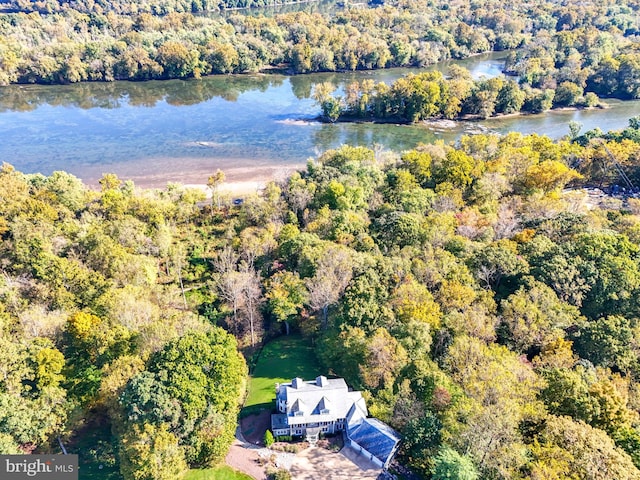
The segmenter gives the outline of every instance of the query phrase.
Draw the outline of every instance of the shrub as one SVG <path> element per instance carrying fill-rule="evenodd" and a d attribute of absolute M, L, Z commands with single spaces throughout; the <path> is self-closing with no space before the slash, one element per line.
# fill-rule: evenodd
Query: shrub
<path fill-rule="evenodd" d="M 291 480 L 291 475 L 289 471 L 284 469 L 279 469 L 274 471 L 270 471 L 268 474 L 268 479 L 271 480 Z"/>
<path fill-rule="evenodd" d="M 264 436 L 264 443 L 266 447 L 269 447 L 275 442 L 274 437 L 271 431 L 270 430 L 266 430 Z"/>

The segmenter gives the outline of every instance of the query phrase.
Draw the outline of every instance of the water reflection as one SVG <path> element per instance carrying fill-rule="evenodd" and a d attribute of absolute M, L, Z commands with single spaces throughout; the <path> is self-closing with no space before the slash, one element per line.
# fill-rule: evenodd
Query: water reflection
<path fill-rule="evenodd" d="M 235 102 L 241 94 L 249 91 L 264 92 L 269 88 L 281 86 L 287 77 L 279 75 L 237 75 L 210 77 L 198 80 L 180 80 L 136 82 L 88 83 L 58 86 L 28 85 L 14 85 L 0 88 L 0 112 L 9 111 L 25 112 L 34 110 L 42 105 L 72 107 L 84 109 L 91 109 L 95 108 L 108 109 L 120 108 L 124 105 L 153 108 L 162 101 L 175 106 L 195 105 L 216 98 L 220 98 L 230 102 Z"/>
<path fill-rule="evenodd" d="M 57 86 L 31 85 L 14 85 L 0 88 L 0 111 L 31 111 L 43 105 L 73 107 L 84 109 L 100 108 L 105 109 L 119 108 L 126 104 L 136 107 L 155 107 L 161 100 L 176 106 L 195 105 L 216 98 L 220 98 L 230 102 L 236 102 L 241 94 L 248 92 L 266 92 L 269 88 L 282 86 L 285 81 L 289 81 L 293 95 L 299 100 L 309 99 L 315 85 L 321 82 L 329 82 L 339 86 L 369 78 L 377 82 L 391 83 L 406 74 L 419 72 L 424 70 L 413 68 L 398 68 L 378 71 L 334 72 L 292 76 L 273 74 L 211 76 L 202 79 L 135 82 L 85 83 Z M 497 52 L 459 61 L 448 61 L 427 68 L 426 70 L 440 69 L 445 72 L 451 64 L 455 63 L 469 69 L 475 77 L 499 75 L 504 64 L 505 52 Z"/>
<path fill-rule="evenodd" d="M 381 145 L 385 148 L 400 151 L 437 140 L 454 141 L 471 128 L 478 128 L 478 123 L 460 123 L 451 129 L 436 131 L 423 126 L 361 124 L 353 123 L 326 125 L 313 121 L 320 111 L 310 97 L 316 83 L 329 81 L 341 87 L 355 80 L 370 79 L 389 83 L 414 69 L 395 69 L 372 72 L 326 73 L 289 77 L 281 75 L 221 76 L 187 81 L 172 81 L 89 83 L 64 86 L 13 86 L 0 88 L 0 160 L 14 164 L 20 171 L 50 173 L 56 170 L 66 170 L 93 184 L 104 172 L 113 172 L 144 185 L 162 185 L 168 181 L 204 183 L 209 174 L 217 168 L 244 171 L 276 166 L 288 167 L 304 164 L 307 159 L 343 143 L 368 146 Z M 604 130 L 623 128 L 631 117 L 640 112 L 640 102 L 612 102 L 612 109 L 572 112 L 563 111 L 541 115 L 487 120 L 480 125 L 498 133 L 513 130 L 546 134 L 556 138 L 568 133 L 568 121 L 576 120 L 584 124 L 583 131 L 599 126 Z M 478 75 L 495 75 L 501 70 L 501 54 L 492 54 L 459 62 Z M 446 63 L 433 68 L 447 69 Z"/>

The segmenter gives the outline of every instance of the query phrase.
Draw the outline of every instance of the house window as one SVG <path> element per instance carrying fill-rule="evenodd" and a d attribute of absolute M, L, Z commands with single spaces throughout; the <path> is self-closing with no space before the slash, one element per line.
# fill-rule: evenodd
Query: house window
<path fill-rule="evenodd" d="M 295 429 L 295 434 L 298 435 L 302 435 L 302 431 L 301 429 L 297 429 L 296 431 Z"/>

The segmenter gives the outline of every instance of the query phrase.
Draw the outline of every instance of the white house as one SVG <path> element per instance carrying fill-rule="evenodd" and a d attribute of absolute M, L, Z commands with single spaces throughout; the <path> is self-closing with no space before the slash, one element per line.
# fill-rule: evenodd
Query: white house
<path fill-rule="evenodd" d="M 367 407 L 360 391 L 350 391 L 344 379 L 328 379 L 322 375 L 311 381 L 306 381 L 295 377 L 290 383 L 276 384 L 276 407 L 279 413 L 271 415 L 271 431 L 276 436 L 290 435 L 295 436 L 304 436 L 314 444 L 320 433 L 332 434 L 344 432 L 347 444 L 381 467 L 386 468 L 397 449 L 400 439 L 399 435 L 392 429 L 378 420 L 367 418 Z"/>

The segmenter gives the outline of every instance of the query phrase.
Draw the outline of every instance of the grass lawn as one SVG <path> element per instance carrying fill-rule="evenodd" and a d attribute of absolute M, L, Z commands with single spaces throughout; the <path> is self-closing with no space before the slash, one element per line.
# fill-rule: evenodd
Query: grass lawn
<path fill-rule="evenodd" d="M 242 414 L 246 415 L 271 408 L 275 399 L 275 383 L 289 382 L 293 377 L 300 377 L 307 380 L 315 379 L 321 373 L 313 348 L 307 340 L 299 336 L 282 336 L 270 342 L 264 346 L 260 354 L 255 368 L 249 382 L 249 391 Z"/>
<path fill-rule="evenodd" d="M 252 477 L 237 471 L 227 466 L 219 466 L 219 467 L 208 469 L 196 469 L 190 470 L 184 478 L 184 480 L 252 480 Z"/>

